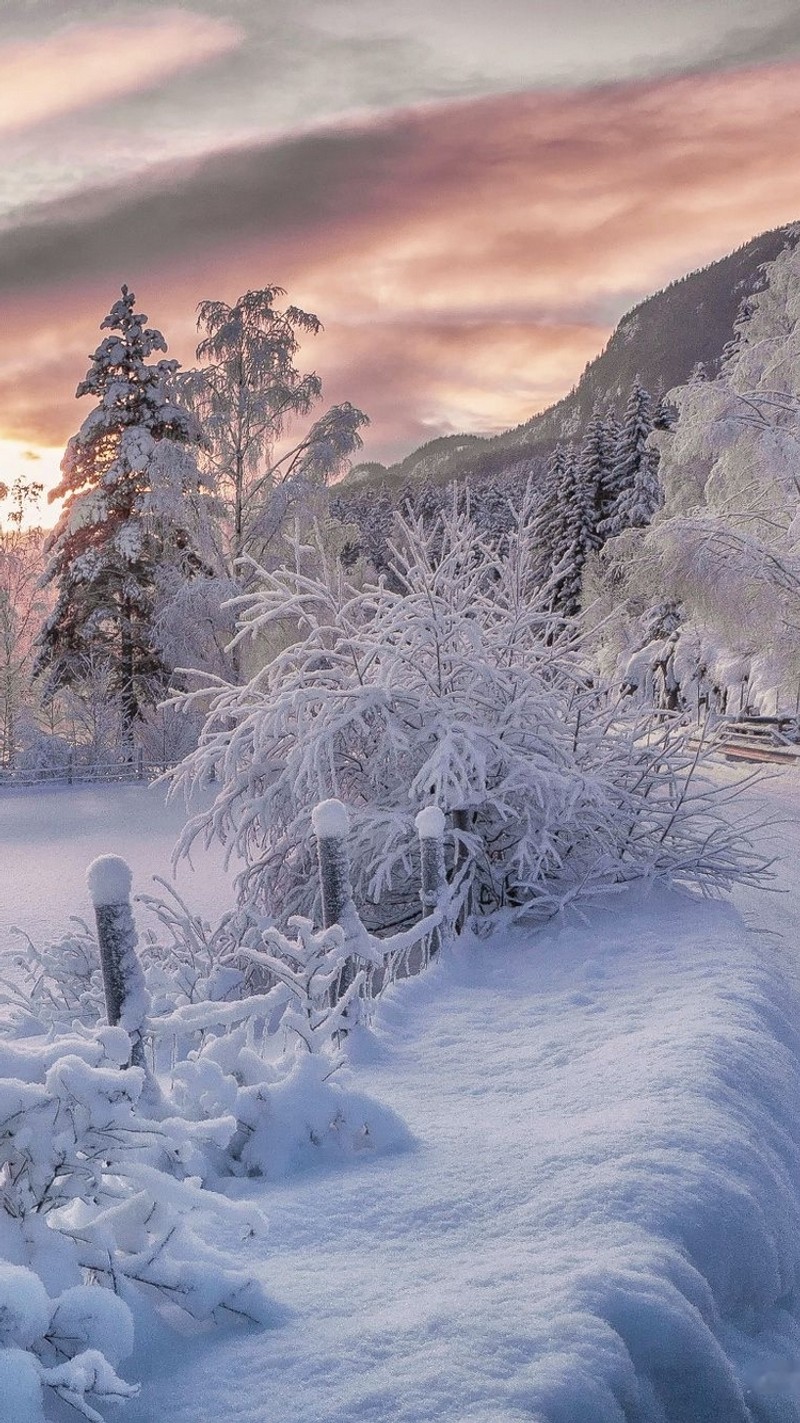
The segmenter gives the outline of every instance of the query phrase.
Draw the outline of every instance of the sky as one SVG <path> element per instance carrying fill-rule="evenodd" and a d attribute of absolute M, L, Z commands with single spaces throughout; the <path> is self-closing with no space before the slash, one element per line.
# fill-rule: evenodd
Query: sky
<path fill-rule="evenodd" d="M 74 0 L 4 0 L 0 10 L 0 481 L 21 473 L 53 483 L 64 444 L 91 408 L 74 400 L 105 315 L 125 281 L 180 361 L 192 364 L 197 302 L 278 283 L 292 303 L 319 315 L 325 331 L 303 345 L 302 365 L 321 374 L 326 402 L 350 399 L 370 416 L 363 457 L 389 462 L 434 436 L 461 431 L 493 433 L 525 420 L 567 392 L 604 344 L 620 315 L 643 296 L 770 228 L 800 218 L 800 4 L 795 0 L 526 0 L 291 0 Z"/>

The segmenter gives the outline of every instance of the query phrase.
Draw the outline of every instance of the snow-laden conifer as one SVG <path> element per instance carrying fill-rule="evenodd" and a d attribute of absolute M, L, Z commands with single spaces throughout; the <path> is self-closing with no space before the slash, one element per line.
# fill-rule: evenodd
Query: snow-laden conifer
<path fill-rule="evenodd" d="M 58 588 L 57 601 L 40 634 L 37 666 L 50 692 L 82 682 L 84 659 L 102 660 L 111 673 L 111 693 L 119 698 L 124 726 L 129 730 L 143 708 L 156 702 L 170 674 L 153 629 L 165 583 L 190 576 L 204 569 L 197 528 L 202 519 L 204 487 L 196 462 L 202 438 L 195 419 L 172 400 L 167 390 L 178 366 L 174 360 L 149 360 L 154 353 L 167 351 L 162 333 L 146 325 L 146 316 L 134 310 L 135 296 L 126 286 L 100 327 L 109 332 L 95 352 L 88 373 L 78 387 L 76 396 L 93 395 L 98 402 L 68 445 L 62 464 L 62 480 L 49 497 L 65 500 L 64 509 L 46 548 L 50 559 L 44 579 Z"/>
<path fill-rule="evenodd" d="M 649 524 L 663 501 L 658 476 L 658 454 L 648 443 L 654 424 L 651 397 L 638 378 L 633 383 L 619 434 L 611 476 L 608 515 L 600 526 L 604 537 L 613 537 L 627 528 L 644 527 Z"/>
<path fill-rule="evenodd" d="M 585 561 L 585 551 L 579 507 L 576 460 L 574 448 L 558 443 L 551 455 L 545 472 L 544 489 L 536 507 L 534 522 L 537 557 L 535 578 L 541 588 L 547 587 L 547 601 L 553 609 L 570 616 L 577 612 L 580 602 L 582 572 Z"/>
<path fill-rule="evenodd" d="M 576 546 L 585 549 L 585 557 L 599 547 L 602 541 L 598 529 L 607 492 L 610 471 L 609 464 L 612 453 L 609 442 L 610 433 L 606 418 L 596 407 L 586 429 L 577 460 L 576 477 L 576 499 L 573 516 L 576 523 Z"/>

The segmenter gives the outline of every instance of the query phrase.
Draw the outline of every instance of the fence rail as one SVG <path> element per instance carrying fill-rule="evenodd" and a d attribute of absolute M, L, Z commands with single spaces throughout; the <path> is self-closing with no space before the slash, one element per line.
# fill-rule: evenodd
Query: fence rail
<path fill-rule="evenodd" d="M 270 1019 L 285 1006 L 285 987 L 305 997 L 310 1020 L 337 1010 L 336 1041 L 343 1039 L 356 1019 L 351 1014 L 360 999 L 375 999 L 390 983 L 419 974 L 438 956 L 447 940 L 460 902 L 459 888 L 446 882 L 443 840 L 446 822 L 440 809 L 430 806 L 417 815 L 422 916 L 406 930 L 383 939 L 367 931 L 353 902 L 347 843 L 349 823 L 347 808 L 336 799 L 318 804 L 312 815 L 317 844 L 323 933 L 337 927 L 342 933 L 336 941 L 336 962 L 332 974 L 321 958 L 322 986 L 320 997 L 296 963 L 278 961 L 282 953 L 294 950 L 287 940 L 277 945 L 275 958 L 252 946 L 241 950 L 250 961 L 267 967 L 265 990 L 235 1001 L 202 1001 L 184 1004 L 168 1015 L 141 1022 L 132 1038 L 132 1048 L 149 1039 L 155 1053 L 165 1046 L 172 1067 L 177 1059 L 178 1040 L 188 1037 L 202 1042 L 207 1034 L 241 1027 L 250 1035 L 268 1035 Z M 90 866 L 87 876 L 94 901 L 108 1018 L 112 1026 L 120 1022 L 129 991 L 133 1003 L 141 1000 L 137 985 L 141 974 L 135 950 L 136 939 L 130 895 L 131 873 L 127 863 L 115 856 L 102 856 Z M 275 929 L 264 934 L 270 947 L 274 942 Z"/>
<path fill-rule="evenodd" d="M 54 784 L 70 785 L 82 783 L 149 782 L 177 764 L 174 760 L 152 762 L 145 759 L 140 752 L 132 760 L 100 762 L 82 764 L 74 755 L 61 765 L 42 767 L 16 767 L 0 766 L 0 787 L 21 787 Z"/>
<path fill-rule="evenodd" d="M 798 721 L 796 717 L 782 716 L 719 716 L 694 738 L 696 745 L 702 741 L 725 759 L 739 759 L 756 762 L 771 762 L 792 765 L 800 765 L 800 741 L 798 737 Z"/>

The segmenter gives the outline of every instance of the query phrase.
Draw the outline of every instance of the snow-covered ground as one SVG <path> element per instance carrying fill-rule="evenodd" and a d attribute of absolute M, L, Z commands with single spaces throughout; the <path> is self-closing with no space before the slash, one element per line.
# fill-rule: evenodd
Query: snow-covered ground
<path fill-rule="evenodd" d="M 272 1223 L 266 1239 L 247 1245 L 247 1259 L 288 1314 L 273 1330 L 233 1329 L 186 1338 L 144 1323 L 127 1374 L 143 1381 L 141 1396 L 121 1410 L 128 1423 L 207 1423 L 513 1423 L 791 1423 L 800 1413 L 800 1018 L 796 955 L 800 916 L 795 870 L 800 849 L 800 782 L 788 774 L 751 796 L 787 820 L 770 838 L 783 855 L 779 895 L 742 894 L 735 907 L 706 905 L 670 894 L 622 897 L 588 913 L 586 924 L 462 945 L 449 962 L 391 991 L 379 1009 L 373 1036 L 359 1041 L 353 1071 L 358 1087 L 400 1112 L 417 1143 L 404 1152 L 272 1183 L 238 1182 L 236 1190 L 262 1202 Z M 157 840 L 140 843 L 147 816 L 112 844 L 87 835 L 61 858 L 82 877 L 85 860 L 104 849 L 158 869 L 170 811 Z M 32 880 L 28 874 L 20 901 L 5 910 L 19 921 Z"/>
<path fill-rule="evenodd" d="M 0 950 L 20 944 L 8 934 L 12 925 L 24 930 L 35 942 L 64 932 L 71 914 L 91 921 L 92 912 L 85 883 L 85 870 L 99 854 L 115 853 L 129 861 L 134 875 L 134 892 L 154 892 L 153 874 L 171 878 L 170 859 L 176 838 L 187 816 L 181 799 L 167 805 L 163 787 L 132 784 L 111 784 L 98 786 L 61 786 L 44 789 L 3 790 L 0 794 L 0 861 L 4 888 L 0 896 Z M 174 884 L 200 912 L 214 914 L 228 905 L 229 897 L 221 855 L 199 850 L 193 857 L 194 869 L 185 863 L 180 866 Z"/>

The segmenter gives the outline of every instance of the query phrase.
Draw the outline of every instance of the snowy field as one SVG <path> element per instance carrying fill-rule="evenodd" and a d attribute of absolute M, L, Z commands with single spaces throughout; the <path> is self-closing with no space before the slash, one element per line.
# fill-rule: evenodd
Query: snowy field
<path fill-rule="evenodd" d="M 153 874 L 171 879 L 170 859 L 174 843 L 186 819 L 185 805 L 179 800 L 167 805 L 163 788 L 123 783 L 98 786 L 62 786 L 44 789 L 3 790 L 0 796 L 0 860 L 5 892 L 0 898 L 0 948 L 20 944 L 8 934 L 12 925 L 24 930 L 34 941 L 64 932 L 70 915 L 93 919 L 85 884 L 85 869 L 101 853 L 116 853 L 128 860 L 134 872 L 134 892 L 154 892 Z M 183 862 L 173 882 L 195 909 L 212 916 L 229 905 L 228 879 L 222 867 L 222 856 L 198 851 L 193 858 L 193 867 Z"/>
<path fill-rule="evenodd" d="M 786 822 L 768 838 L 783 852 L 778 895 L 738 895 L 736 907 L 705 905 L 675 895 L 627 896 L 588 913 L 586 924 L 460 946 L 449 962 L 386 995 L 371 1035 L 359 1039 L 352 1071 L 359 1088 L 398 1111 L 414 1136 L 413 1148 L 339 1170 L 313 1170 L 279 1183 L 239 1182 L 236 1189 L 266 1207 L 271 1230 L 246 1253 L 285 1316 L 277 1327 L 232 1329 L 186 1338 L 144 1323 L 126 1375 L 143 1380 L 142 1393 L 116 1415 L 133 1423 L 229 1423 L 709 1423 L 791 1423 L 800 1418 L 800 1007 L 795 963 L 800 914 L 795 873 L 800 843 L 800 782 L 788 774 L 751 795 Z M 82 904 L 84 863 L 100 850 L 116 850 L 133 859 L 138 878 L 163 867 L 180 818 L 132 788 L 19 796 L 1 804 L 12 891 L 3 915 L 27 928 Z M 222 891 L 219 865 L 196 878 L 209 900 Z"/>

